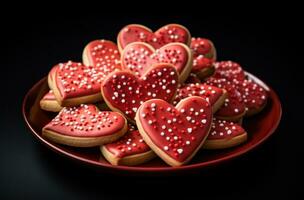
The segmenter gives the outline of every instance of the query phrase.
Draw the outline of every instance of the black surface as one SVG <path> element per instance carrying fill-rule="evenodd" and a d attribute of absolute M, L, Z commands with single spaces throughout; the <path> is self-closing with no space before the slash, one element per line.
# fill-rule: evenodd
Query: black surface
<path fill-rule="evenodd" d="M 296 93 L 300 86 L 298 79 L 302 75 L 294 70 L 303 66 L 296 66 L 296 58 L 301 54 L 292 47 L 300 41 L 297 35 L 299 28 L 295 25 L 299 17 L 296 13 L 289 14 L 279 11 L 272 13 L 243 13 L 218 12 L 208 15 L 200 13 L 165 15 L 150 13 L 129 13 L 106 18 L 106 14 L 98 13 L 80 15 L 72 12 L 54 11 L 52 18 L 48 17 L 49 13 L 30 16 L 26 15 L 16 19 L 11 18 L 7 15 L 3 16 L 5 28 L 4 49 L 1 70 L 5 99 L 2 104 L 1 116 L 0 175 L 0 199 L 22 198 L 27 197 L 31 199 L 41 198 L 46 199 L 81 199 L 96 198 L 100 199 L 125 198 L 148 198 L 155 199 L 162 194 L 168 199 L 181 198 L 216 199 L 220 198 L 231 199 L 259 199 L 263 197 L 273 198 L 282 197 L 292 199 L 297 193 L 296 187 L 299 183 L 300 170 L 298 166 L 300 158 L 300 146 L 296 144 L 301 133 L 297 124 L 301 105 L 296 109 L 296 98 L 300 99 L 303 95 Z M 110 175 L 94 169 L 84 166 L 55 154 L 41 144 L 31 135 L 24 122 L 21 111 L 21 103 L 27 90 L 42 77 L 46 75 L 51 67 L 57 63 L 69 60 L 81 61 L 82 50 L 89 41 L 100 38 L 115 40 L 118 32 L 122 26 L 131 23 L 141 23 L 155 30 L 162 25 L 174 22 L 181 23 L 189 28 L 193 36 L 200 36 L 212 39 L 216 45 L 219 59 L 224 60 L 229 59 L 237 61 L 247 70 L 253 73 L 270 85 L 280 96 L 283 106 L 283 115 L 281 124 L 275 134 L 258 149 L 224 165 L 203 170 L 191 175 L 167 177 L 130 177 Z"/>

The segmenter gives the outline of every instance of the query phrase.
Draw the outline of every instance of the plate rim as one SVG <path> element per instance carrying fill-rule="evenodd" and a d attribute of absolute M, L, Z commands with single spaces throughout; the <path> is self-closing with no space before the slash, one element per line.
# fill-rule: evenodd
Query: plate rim
<path fill-rule="evenodd" d="M 61 155 L 82 163 L 87 165 L 91 165 L 95 167 L 102 168 L 108 170 L 115 170 L 133 172 L 173 172 L 198 169 L 211 166 L 225 162 L 236 158 L 243 155 L 259 146 L 267 140 L 271 136 L 272 136 L 280 123 L 282 115 L 282 107 L 281 102 L 278 96 L 274 90 L 254 75 L 248 72 L 245 72 L 249 78 L 254 80 L 265 89 L 274 96 L 277 101 L 279 109 L 279 114 L 278 119 L 273 126 L 268 132 L 265 136 L 252 145 L 247 148 L 241 150 L 232 154 L 219 158 L 213 160 L 200 163 L 191 164 L 178 167 L 164 166 L 166 167 L 151 167 L 129 166 L 118 166 L 107 164 L 102 163 L 86 159 L 68 152 L 56 146 L 51 142 L 45 139 L 37 133 L 31 125 L 26 115 L 26 103 L 32 91 L 36 89 L 41 83 L 45 81 L 46 77 L 42 78 L 31 87 L 26 94 L 23 99 L 22 106 L 22 114 L 27 126 L 30 130 L 32 135 L 33 135 L 42 143 L 50 149 Z"/>

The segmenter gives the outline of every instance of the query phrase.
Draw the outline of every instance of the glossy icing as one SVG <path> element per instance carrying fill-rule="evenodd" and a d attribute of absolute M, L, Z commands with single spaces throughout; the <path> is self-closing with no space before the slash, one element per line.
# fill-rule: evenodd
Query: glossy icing
<path fill-rule="evenodd" d="M 116 157 L 121 158 L 125 158 L 123 157 L 144 153 L 150 151 L 151 151 L 150 147 L 145 143 L 143 139 L 138 130 L 134 130 L 134 128 L 130 128 L 128 132 L 121 138 L 115 142 L 108 144 L 105 145 L 105 148 L 110 152 Z"/>
<path fill-rule="evenodd" d="M 156 64 L 149 69 L 143 76 L 139 78 L 133 74 L 127 71 L 120 71 L 114 72 L 106 78 L 102 85 L 102 90 L 103 96 L 107 103 L 110 103 L 111 106 L 119 110 L 123 113 L 130 119 L 134 119 L 136 111 L 142 103 L 150 99 L 157 98 L 162 99 L 166 101 L 171 101 L 173 98 L 177 89 L 178 81 L 178 75 L 175 69 L 172 65 L 166 64 Z"/>
<path fill-rule="evenodd" d="M 70 107 L 64 107 L 54 119 L 44 127 L 45 130 L 49 130 L 55 132 L 59 134 L 76 137 L 96 137 L 105 136 L 117 133 L 119 131 L 124 128 L 126 121 L 124 117 L 120 114 L 116 112 L 104 111 L 99 111 L 95 105 L 89 104 L 90 105 L 81 104 L 80 106 Z"/>
<path fill-rule="evenodd" d="M 234 84 L 226 79 L 222 78 L 211 77 L 206 80 L 206 84 L 215 86 L 226 90 L 228 95 L 222 107 L 217 111 L 215 115 L 218 116 L 225 117 L 236 116 L 240 115 L 245 112 L 245 106 L 241 93 L 236 89 Z"/>
<path fill-rule="evenodd" d="M 128 45 L 124 50 L 122 54 L 121 61 L 123 69 L 128 69 L 135 73 L 135 75 L 140 76 L 144 74 L 154 63 L 169 63 L 173 65 L 180 74 L 184 70 L 188 63 L 189 57 L 188 55 L 190 51 L 188 47 L 180 43 L 172 43 L 164 46 L 159 49 L 155 50 L 151 45 L 144 43 L 140 42 L 136 42 Z"/>
<path fill-rule="evenodd" d="M 222 78 L 226 78 L 226 79 L 231 81 L 236 80 L 241 81 L 245 80 L 245 74 L 243 69 L 242 68 L 238 63 L 230 61 L 223 61 L 219 62 L 216 62 L 215 65 L 215 72 L 213 76 L 215 77 Z"/>
<path fill-rule="evenodd" d="M 147 43 L 151 45 L 156 49 L 157 49 L 169 43 L 176 42 L 187 44 L 189 40 L 191 37 L 189 32 L 186 28 L 176 24 L 169 24 L 158 29 L 155 33 L 151 32 L 148 28 L 141 25 L 133 24 L 132 24 L 125 26 L 119 33 L 118 38 L 118 42 L 123 50 L 128 44 L 135 42 L 143 42 Z"/>
<path fill-rule="evenodd" d="M 192 72 L 194 72 L 194 73 L 204 69 L 212 68 L 213 66 L 213 64 L 216 58 L 216 54 L 215 49 L 211 41 L 207 39 L 203 38 L 194 38 L 194 36 L 191 40 L 191 46 L 190 46 L 193 52 L 193 65 Z"/>
<path fill-rule="evenodd" d="M 245 133 L 245 130 L 239 125 L 233 122 L 229 122 L 227 121 L 214 118 L 212 123 L 210 132 L 206 140 L 228 139 L 241 135 Z"/>
<path fill-rule="evenodd" d="M 159 99 L 155 99 L 147 101 L 141 106 L 137 114 L 139 119 L 137 126 L 139 122 L 145 133 L 151 140 L 161 151 L 177 161 L 182 162 L 192 155 L 202 142 L 208 135 L 212 120 L 212 109 L 209 103 L 201 97 L 188 97 L 182 101 L 175 107 L 165 101 Z"/>
<path fill-rule="evenodd" d="M 176 105 L 181 100 L 191 96 L 199 96 L 205 99 L 212 105 L 214 105 L 219 99 L 223 94 L 223 89 L 215 87 L 210 85 L 202 84 L 196 83 L 198 84 L 187 84 L 177 89 L 177 93 L 175 98 L 173 102 L 173 105 Z"/>
<path fill-rule="evenodd" d="M 99 68 L 99 71 L 101 71 L 106 75 L 115 70 L 116 69 L 120 69 L 120 54 L 118 50 L 118 48 L 116 44 L 110 41 L 104 40 L 94 40 L 87 45 L 85 49 L 86 49 L 84 53 L 85 53 L 87 57 L 89 62 L 88 65 L 90 65 Z"/>
<path fill-rule="evenodd" d="M 245 105 L 247 110 L 254 110 L 262 108 L 266 103 L 267 102 L 268 94 L 266 90 L 262 87 L 256 83 L 250 80 L 245 80 L 243 81 L 235 83 L 238 90 L 241 94 Z"/>

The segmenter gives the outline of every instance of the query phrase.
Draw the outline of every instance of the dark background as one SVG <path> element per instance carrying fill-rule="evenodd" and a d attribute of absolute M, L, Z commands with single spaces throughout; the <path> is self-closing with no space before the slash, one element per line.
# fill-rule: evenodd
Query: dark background
<path fill-rule="evenodd" d="M 34 10 L 25 10 L 7 14 L 1 14 L 2 24 L 2 43 L 1 63 L 3 106 L 1 113 L 0 166 L 0 199 L 28 198 L 59 199 L 82 199 L 147 198 L 156 199 L 160 196 L 170 199 L 177 198 L 219 199 L 250 199 L 283 197 L 291 199 L 300 193 L 297 189 L 300 173 L 298 165 L 302 156 L 299 143 L 302 132 L 299 117 L 303 106 L 298 106 L 303 95 L 299 93 L 301 73 L 299 68 L 304 67 L 296 61 L 302 59 L 300 50 L 296 50 L 300 45 L 300 30 L 301 22 L 300 13 L 284 5 L 280 9 L 274 8 L 263 10 L 259 8 L 248 11 L 249 3 L 244 9 L 240 8 L 233 10 L 226 8 L 222 9 L 205 7 L 200 5 L 199 9 L 187 13 L 179 11 L 172 13 L 156 12 L 121 12 L 117 10 L 106 13 L 106 6 L 99 10 L 95 8 L 87 12 L 77 11 L 70 8 L 52 8 L 48 11 Z M 184 24 L 194 36 L 207 37 L 214 41 L 220 61 L 230 59 L 238 62 L 247 70 L 253 73 L 270 85 L 279 94 L 283 108 L 283 115 L 281 123 L 275 134 L 259 148 L 237 159 L 219 166 L 180 176 L 143 177 L 123 176 L 109 174 L 84 166 L 55 154 L 41 144 L 31 135 L 22 118 L 21 105 L 24 95 L 36 82 L 46 75 L 53 65 L 68 60 L 80 61 L 83 48 L 90 40 L 103 39 L 116 40 L 116 35 L 123 26 L 130 23 L 141 23 L 154 30 L 168 23 Z"/>

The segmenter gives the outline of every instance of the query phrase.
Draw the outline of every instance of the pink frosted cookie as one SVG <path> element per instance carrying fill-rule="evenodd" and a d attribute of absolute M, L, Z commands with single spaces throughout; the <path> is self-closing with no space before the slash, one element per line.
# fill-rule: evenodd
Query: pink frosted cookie
<path fill-rule="evenodd" d="M 216 59 L 216 50 L 213 44 L 210 40 L 203 38 L 192 38 L 191 41 L 191 46 L 190 46 L 193 51 L 193 67 L 191 72 L 196 74 L 201 78 L 199 79 L 203 79 L 213 74 L 214 72 L 214 62 Z"/>
<path fill-rule="evenodd" d="M 146 162 L 156 157 L 156 155 L 144 141 L 138 130 L 136 130 L 131 126 L 129 129 L 128 133 L 126 133 L 123 137 L 116 141 L 115 142 L 104 145 L 100 148 L 103 155 L 112 165 L 125 165 L 129 166 L 138 165 Z"/>
<path fill-rule="evenodd" d="M 217 119 L 214 118 L 212 124 L 210 132 L 203 146 L 203 148 L 208 149 L 220 149 L 232 147 L 236 146 L 246 141 L 247 139 L 247 134 L 245 130 L 239 125 L 235 123 Z"/>
<path fill-rule="evenodd" d="M 251 116 L 256 114 L 263 110 L 267 103 L 268 94 L 266 90 L 262 87 L 256 83 L 251 80 L 243 80 L 245 81 L 238 82 L 236 87 L 241 94 L 247 111 L 246 112 L 246 116 Z"/>
<path fill-rule="evenodd" d="M 183 85 L 182 87 L 178 88 L 176 96 L 173 102 L 173 105 L 175 105 L 183 99 L 192 96 L 197 96 L 201 97 L 205 99 L 211 104 L 213 112 L 214 113 L 221 107 L 225 100 L 227 96 L 227 95 L 226 91 L 222 89 L 217 87 L 204 84 L 202 84 L 196 83 L 198 84 L 191 84 Z"/>
<path fill-rule="evenodd" d="M 102 72 L 105 76 L 116 69 L 120 69 L 120 54 L 118 50 L 118 48 L 116 44 L 110 41 L 106 40 L 95 40 L 86 45 L 84 49 L 83 54 L 83 63 L 88 66 L 93 66 L 97 68 L 99 72 Z"/>
<path fill-rule="evenodd" d="M 175 107 L 163 100 L 157 99 L 148 100 L 140 106 L 136 115 L 136 122 L 138 129 L 144 140 L 154 152 L 168 164 L 172 166 L 179 166 L 185 164 L 191 160 L 191 159 L 202 146 L 210 130 L 212 119 L 212 108 L 208 102 L 202 98 L 194 96 L 195 97 L 189 97 L 179 102 Z"/>
<path fill-rule="evenodd" d="M 176 70 L 172 65 L 168 64 L 155 64 L 142 76 L 139 78 L 132 73 L 128 71 L 120 71 L 114 72 L 108 76 L 106 80 L 103 83 L 101 89 L 102 95 L 107 104 L 112 110 L 121 112 L 123 114 L 127 117 L 129 121 L 133 121 L 138 108 L 144 102 L 150 99 L 159 98 L 169 102 L 171 102 L 175 96 L 177 88 L 178 82 L 178 74 Z"/>
<path fill-rule="evenodd" d="M 240 65 L 238 63 L 230 61 L 222 61 L 220 62 L 216 62 L 215 65 L 215 70 L 214 77 L 221 78 L 225 78 L 230 81 L 235 81 L 233 80 L 241 81 L 245 80 L 245 75 L 244 71 Z"/>
<path fill-rule="evenodd" d="M 116 112 L 106 111 L 99 111 L 96 106 L 92 105 L 87 105 L 81 104 L 80 106 L 74 107 L 67 107 L 63 108 L 55 118 L 42 129 L 42 136 L 56 143 L 77 147 L 91 147 L 112 142 L 124 135 L 127 130 L 127 120 L 120 114 Z"/>
<path fill-rule="evenodd" d="M 180 43 L 172 43 L 165 45 L 160 48 L 156 50 L 150 45 L 146 43 L 140 42 L 136 42 L 130 44 L 125 47 L 122 53 L 121 60 L 122 68 L 127 69 L 133 72 L 138 76 L 142 76 L 153 64 L 158 63 L 168 63 L 173 65 L 176 69 L 179 74 L 179 82 L 184 82 L 188 77 L 192 67 L 192 53 L 189 47 L 184 44 Z"/>
<path fill-rule="evenodd" d="M 54 95 L 52 90 L 51 90 L 47 93 L 46 93 L 40 101 L 40 108 L 47 111 L 55 112 L 59 112 L 62 108 L 58 102 L 57 101 Z"/>
<path fill-rule="evenodd" d="M 189 46 L 191 41 L 191 37 L 190 33 L 187 28 L 181 25 L 177 24 L 169 24 L 162 27 L 155 32 L 154 33 L 148 28 L 142 25 L 136 24 L 132 24 L 125 26 L 119 33 L 117 39 L 117 43 L 120 51 L 121 51 L 129 44 L 135 42 L 144 42 L 149 44 L 155 48 L 156 49 L 157 49 L 169 43 L 177 42 L 182 43 L 183 43 Z"/>
<path fill-rule="evenodd" d="M 215 116 L 219 119 L 220 119 L 237 122 L 238 121 L 246 114 L 245 105 L 243 101 L 241 93 L 236 89 L 234 84 L 226 79 L 224 78 L 219 78 L 211 77 L 207 79 L 206 84 L 215 86 L 226 90 L 228 95 L 224 102 L 223 106 L 215 113 Z"/>

